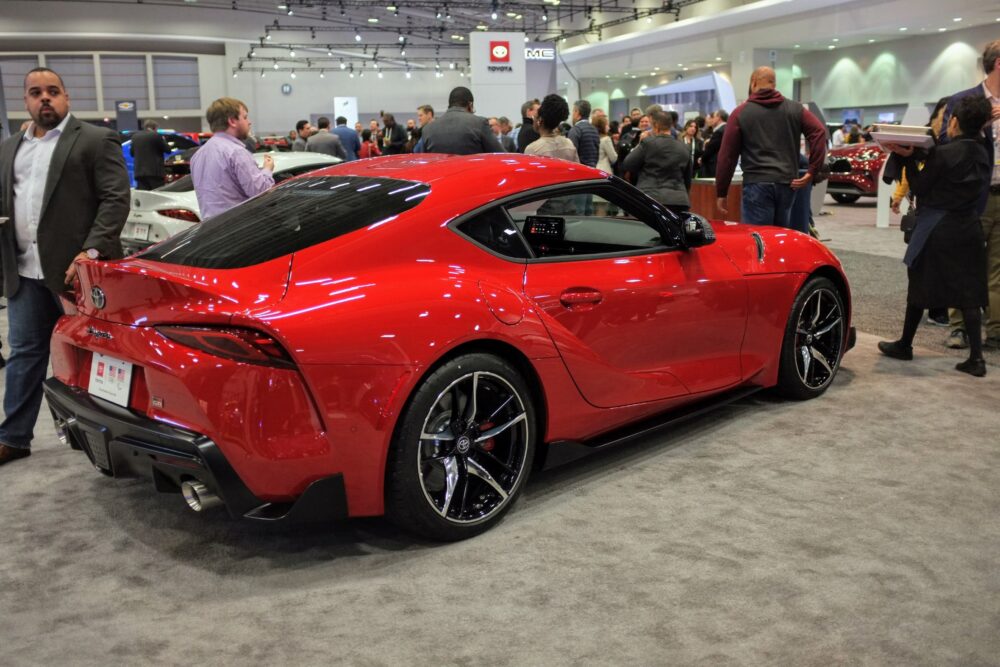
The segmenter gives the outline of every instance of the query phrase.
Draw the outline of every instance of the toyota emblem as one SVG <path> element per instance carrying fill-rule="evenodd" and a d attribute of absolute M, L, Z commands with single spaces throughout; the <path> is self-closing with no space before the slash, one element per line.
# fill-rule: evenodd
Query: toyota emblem
<path fill-rule="evenodd" d="M 104 291 L 100 287 L 96 286 L 92 288 L 91 293 L 92 302 L 97 309 L 103 309 L 106 303 L 106 299 Z"/>

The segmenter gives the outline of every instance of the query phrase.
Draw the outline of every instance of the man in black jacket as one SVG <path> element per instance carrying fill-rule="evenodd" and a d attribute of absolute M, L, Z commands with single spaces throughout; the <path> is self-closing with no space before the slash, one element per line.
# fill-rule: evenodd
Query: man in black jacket
<path fill-rule="evenodd" d="M 0 465 L 29 456 L 48 364 L 51 333 L 62 311 L 58 296 L 76 280 L 78 260 L 122 258 L 119 237 L 129 211 L 129 182 L 119 139 L 112 131 L 79 121 L 69 113 L 69 98 L 59 74 L 47 68 L 36 68 L 25 75 L 25 103 L 33 123 L 0 145 L 0 216 L 7 220 L 0 225 L 0 276 L 4 295 L 8 298 L 9 339 L 12 351 L 7 363 L 4 402 L 5 419 L 0 424 Z"/>
<path fill-rule="evenodd" d="M 473 114 L 474 95 L 468 88 L 459 86 L 450 92 L 447 112 L 436 117 L 434 121 L 422 129 L 422 138 L 425 152 L 461 155 L 504 151 L 491 131 L 486 118 Z"/>
<path fill-rule="evenodd" d="M 164 156 L 170 152 L 170 148 L 158 132 L 158 124 L 152 120 L 147 120 L 144 124 L 144 130 L 133 135 L 130 147 L 130 153 L 134 158 L 134 174 L 138 190 L 153 190 L 163 185 L 165 175 Z"/>
<path fill-rule="evenodd" d="M 713 130 L 711 135 L 704 148 L 701 158 L 700 178 L 714 178 L 715 175 L 718 153 L 723 141 L 725 126 L 728 119 L 728 114 L 725 110 L 719 109 L 708 117 L 706 124 L 710 126 Z"/>
<path fill-rule="evenodd" d="M 540 135 L 534 126 L 534 123 L 540 103 L 537 99 L 527 100 L 521 107 L 522 123 L 518 129 L 516 138 L 517 146 L 517 152 L 524 153 L 525 148 L 531 143 L 539 139 Z"/>
<path fill-rule="evenodd" d="M 1000 349 L 1000 165 L 997 161 L 997 141 L 1000 136 L 1000 39 L 986 45 L 982 57 L 985 79 L 971 88 L 957 93 L 950 97 L 944 111 L 939 139 L 942 144 L 948 141 L 947 128 L 951 117 L 959 102 L 964 98 L 984 96 L 992 105 L 992 120 L 984 126 L 982 142 L 993 168 L 989 187 L 984 189 L 977 205 L 987 249 L 987 278 L 989 302 L 985 320 L 986 336 L 984 346 L 989 349 Z M 949 312 L 952 331 L 946 341 L 947 348 L 962 349 L 969 347 L 968 338 L 961 312 L 952 308 Z"/>

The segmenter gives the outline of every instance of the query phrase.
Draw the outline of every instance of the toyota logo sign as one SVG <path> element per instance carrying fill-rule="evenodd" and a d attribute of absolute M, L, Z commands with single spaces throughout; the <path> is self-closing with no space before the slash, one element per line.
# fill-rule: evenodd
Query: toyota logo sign
<path fill-rule="evenodd" d="M 509 41 L 490 41 L 490 62 L 510 62 L 510 45 Z"/>

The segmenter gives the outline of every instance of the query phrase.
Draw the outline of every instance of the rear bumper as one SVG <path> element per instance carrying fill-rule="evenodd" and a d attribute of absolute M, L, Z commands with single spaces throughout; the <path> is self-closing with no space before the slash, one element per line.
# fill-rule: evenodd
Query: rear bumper
<path fill-rule="evenodd" d="M 255 496 L 242 481 L 216 444 L 210 439 L 200 434 L 141 416 L 51 378 L 44 383 L 44 392 L 56 423 L 57 430 L 72 448 L 84 451 L 96 468 L 106 475 L 116 477 L 149 477 L 159 491 L 178 491 L 182 482 L 196 479 L 221 498 L 232 516 L 272 522 L 322 521 L 346 518 L 347 502 L 342 474 L 314 480 L 293 503 L 268 503 Z"/>

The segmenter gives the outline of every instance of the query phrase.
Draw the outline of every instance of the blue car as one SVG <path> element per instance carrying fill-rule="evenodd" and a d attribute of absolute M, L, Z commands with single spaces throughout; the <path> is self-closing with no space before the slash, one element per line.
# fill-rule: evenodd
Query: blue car
<path fill-rule="evenodd" d="M 171 151 L 164 156 L 165 161 L 171 160 L 174 156 L 178 155 L 184 151 L 199 146 L 199 144 L 187 135 L 168 130 L 158 130 L 158 132 L 164 139 Z M 123 132 L 123 137 L 122 146 L 124 159 L 127 167 L 131 187 L 134 188 L 137 186 L 134 175 L 134 159 L 131 153 L 131 140 L 129 136 L 133 132 Z"/>

